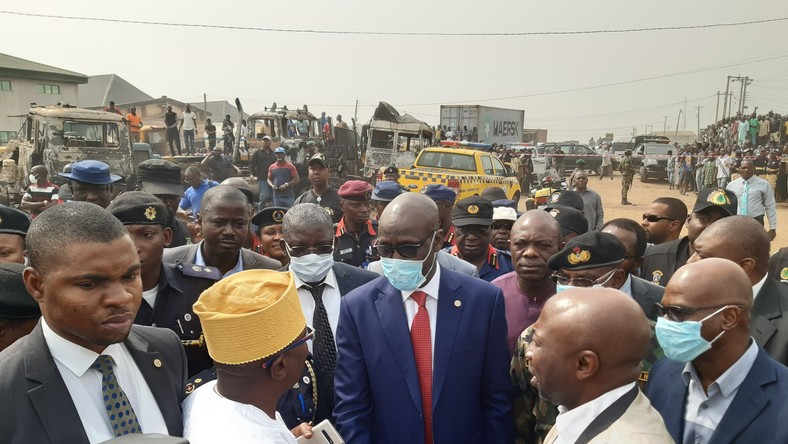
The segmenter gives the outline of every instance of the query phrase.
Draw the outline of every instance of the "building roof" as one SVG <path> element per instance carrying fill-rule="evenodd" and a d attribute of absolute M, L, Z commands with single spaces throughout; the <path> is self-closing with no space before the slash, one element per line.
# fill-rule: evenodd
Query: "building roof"
<path fill-rule="evenodd" d="M 34 80 L 43 80 L 82 84 L 88 82 L 88 77 L 83 74 L 39 63 L 0 53 L 0 77 L 18 78 Z"/>
<path fill-rule="evenodd" d="M 104 74 L 104 75 L 89 76 L 87 83 L 78 87 L 79 100 L 80 106 L 88 108 L 93 107 L 103 107 L 109 104 L 113 100 L 116 104 L 151 100 L 153 97 L 145 93 L 116 74 Z"/>

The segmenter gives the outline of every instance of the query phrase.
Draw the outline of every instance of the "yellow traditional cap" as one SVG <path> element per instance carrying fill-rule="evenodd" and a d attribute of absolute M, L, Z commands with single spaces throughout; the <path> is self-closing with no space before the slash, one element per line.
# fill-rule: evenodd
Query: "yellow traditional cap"
<path fill-rule="evenodd" d="M 291 273 L 268 270 L 250 270 L 240 272 L 221 280 L 202 293 L 198 300 L 193 306 L 195 314 L 199 316 L 210 356 L 218 363 L 237 365 L 252 362 L 278 353 L 300 337 L 306 325 L 305 320 Z"/>

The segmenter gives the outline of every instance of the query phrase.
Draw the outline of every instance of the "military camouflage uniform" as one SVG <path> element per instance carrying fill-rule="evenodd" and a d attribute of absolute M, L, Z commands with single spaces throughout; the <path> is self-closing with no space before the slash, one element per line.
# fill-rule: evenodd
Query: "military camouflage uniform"
<path fill-rule="evenodd" d="M 529 384 L 532 376 L 525 358 L 525 353 L 532 340 L 533 326 L 529 326 L 518 338 L 511 365 L 510 374 L 516 393 L 513 406 L 513 412 L 516 424 L 516 444 L 528 444 L 533 443 L 542 444 L 555 422 L 558 411 L 556 406 L 539 397 L 537 389 Z M 651 331 L 651 337 L 648 351 L 641 364 L 642 371 L 638 381 L 641 391 L 644 387 L 651 367 L 658 360 L 664 357 L 664 353 L 659 345 L 655 333 L 656 322 L 649 320 Z"/>
<path fill-rule="evenodd" d="M 627 156 L 625 155 L 622 159 L 620 163 L 619 168 L 623 176 L 622 181 L 622 187 L 621 192 L 622 200 L 622 204 L 628 203 L 628 199 L 627 194 L 632 185 L 632 182 L 635 171 L 632 164 L 631 156 Z"/>

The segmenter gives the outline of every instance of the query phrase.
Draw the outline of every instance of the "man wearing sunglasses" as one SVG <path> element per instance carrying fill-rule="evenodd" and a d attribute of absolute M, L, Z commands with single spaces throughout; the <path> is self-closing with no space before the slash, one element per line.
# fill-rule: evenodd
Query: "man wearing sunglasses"
<path fill-rule="evenodd" d="M 657 336 L 667 358 L 659 361 L 653 367 L 645 391 L 655 409 L 660 412 L 673 439 L 677 442 L 708 443 L 776 443 L 775 437 L 788 435 L 788 423 L 781 411 L 788 393 L 788 369 L 768 356 L 751 336 L 750 318 L 752 305 L 751 284 L 746 274 L 737 264 L 724 259 L 710 258 L 680 268 L 668 284 L 658 311 Z"/>
<path fill-rule="evenodd" d="M 494 212 L 492 202 L 480 196 L 472 196 L 458 201 L 453 210 L 453 222 L 457 237 L 455 246 L 445 250 L 477 267 L 480 278 L 489 282 L 507 273 L 512 271 L 511 261 L 506 259 L 502 253 L 491 244 L 490 226 L 492 225 Z"/>
<path fill-rule="evenodd" d="M 513 439 L 504 302 L 501 290 L 483 281 L 442 268 L 435 259 L 442 243 L 437 207 L 431 199 L 419 193 L 404 193 L 391 202 L 381 216 L 378 248 L 385 276 L 358 288 L 342 298 L 336 340 L 338 351 L 335 378 L 336 405 L 334 412 L 340 433 L 347 443 L 449 443 L 468 442 L 509 443 Z"/>
<path fill-rule="evenodd" d="M 266 270 L 250 270 L 235 274 L 219 282 L 201 294 L 193 310 L 200 318 L 210 354 L 215 362 L 217 379 L 206 383 L 194 391 L 183 403 L 184 437 L 194 444 L 223 442 L 234 443 L 269 442 L 296 443 L 294 434 L 311 438 L 311 429 L 305 424 L 290 431 L 276 410 L 278 398 L 300 380 L 308 352 L 306 342 L 313 338 L 313 333 L 306 325 L 292 276 L 288 273 Z"/>
<path fill-rule="evenodd" d="M 677 198 L 667 197 L 660 197 L 653 201 L 645 211 L 642 216 L 642 220 L 641 224 L 646 231 L 648 244 L 657 245 L 679 239 L 680 234 L 687 217 L 687 207 L 685 203 Z"/>
<path fill-rule="evenodd" d="M 695 243 L 695 252 L 687 263 L 692 263 L 713 257 L 727 259 L 737 263 L 746 273 L 751 283 L 754 302 L 752 309 L 751 334 L 755 340 L 771 357 L 788 366 L 788 287 L 782 285 L 768 274 L 768 268 L 770 241 L 767 233 L 761 224 L 745 216 L 733 216 L 714 223 L 699 236 Z"/>
<path fill-rule="evenodd" d="M 665 287 L 675 271 L 686 263 L 688 258 L 693 254 L 693 243 L 703 231 L 707 227 L 717 220 L 734 215 L 738 207 L 736 195 L 731 191 L 719 187 L 703 189 L 698 195 L 691 214 L 686 219 L 687 235 L 679 239 L 652 246 L 646 252 L 640 272 L 640 277 L 655 284 Z M 732 232 L 730 236 L 736 236 Z"/>
<path fill-rule="evenodd" d="M 295 206 L 287 211 L 282 222 L 283 239 L 279 242 L 289 258 L 289 270 L 293 275 L 300 303 L 307 325 L 315 331 L 315 339 L 308 344 L 311 353 L 314 372 L 316 380 L 317 404 L 311 412 L 312 416 L 306 416 L 304 411 L 309 409 L 294 409 L 289 406 L 279 409 L 287 424 L 293 426 L 300 422 L 318 423 L 325 419 L 333 419 L 331 413 L 334 406 L 334 372 L 337 352 L 335 339 L 339 315 L 341 298 L 354 289 L 380 276 L 378 274 L 333 260 L 334 233 L 331 216 L 318 204 L 303 203 Z M 296 417 L 301 420 L 297 422 L 292 417 Z"/>

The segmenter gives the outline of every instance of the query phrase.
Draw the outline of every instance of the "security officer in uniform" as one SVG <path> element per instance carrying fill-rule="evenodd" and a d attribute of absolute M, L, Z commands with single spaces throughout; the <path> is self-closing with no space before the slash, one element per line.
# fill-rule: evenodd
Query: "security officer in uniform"
<path fill-rule="evenodd" d="M 564 248 L 549 259 L 547 265 L 552 270 L 557 292 L 574 287 L 590 287 L 596 285 L 611 288 L 621 288 L 627 273 L 620 268 L 627 254 L 623 245 L 613 234 L 591 231 L 567 242 Z M 516 443 L 542 442 L 554 424 L 558 411 L 557 407 L 539 396 L 538 389 L 530 384 L 532 376 L 524 354 L 532 342 L 533 326 L 526 328 L 517 340 L 510 370 L 512 380 L 517 392 L 514 401 L 514 415 L 516 419 L 517 437 Z M 641 362 L 641 372 L 638 383 L 642 388 L 647 380 L 649 372 L 653 364 L 665 356 L 655 336 L 655 322 L 650 319 L 651 337 L 647 353 Z"/>
<path fill-rule="evenodd" d="M 631 160 L 632 151 L 628 149 L 624 151 L 624 156 L 619 165 L 619 169 L 623 176 L 621 194 L 622 198 L 621 205 L 633 205 L 627 199 L 628 192 L 632 185 L 632 182 L 635 170 L 632 164 L 632 158 Z"/>
<path fill-rule="evenodd" d="M 424 187 L 421 192 L 432 199 L 438 207 L 439 213 L 440 226 L 445 234 L 444 242 L 442 248 L 450 248 L 455 245 L 456 237 L 455 229 L 452 223 L 452 212 L 456 199 L 456 192 L 452 189 L 440 184 L 429 184 Z"/>
<path fill-rule="evenodd" d="M 39 305 L 28 292 L 21 277 L 25 267 L 18 263 L 1 263 L 0 268 L 0 351 L 4 350 L 18 339 L 28 334 L 33 330 L 41 316 Z"/>
<path fill-rule="evenodd" d="M 176 217 L 180 201 L 183 196 L 184 192 L 181 168 L 178 164 L 161 159 L 150 159 L 139 163 L 137 170 L 137 190 L 152 194 L 161 200 L 165 205 L 169 213 L 168 218 L 168 226 L 172 231 L 172 239 L 168 248 L 181 246 L 191 242 L 191 236 L 186 222 Z"/>
<path fill-rule="evenodd" d="M 371 201 L 376 214 L 376 219 L 378 219 L 387 205 L 395 198 L 404 192 L 405 192 L 397 182 L 391 181 L 381 181 L 376 184 L 371 196 Z"/>
<path fill-rule="evenodd" d="M 26 261 L 26 246 L 25 241 L 26 235 L 31 223 L 30 217 L 22 211 L 9 207 L 0 205 L 0 263 L 15 263 L 24 264 Z"/>
<path fill-rule="evenodd" d="M 140 256 L 143 291 L 143 299 L 135 319 L 135 324 L 170 328 L 180 337 L 185 347 L 190 376 L 211 367 L 212 363 L 202 338 L 202 329 L 198 318 L 194 313 L 192 307 L 201 293 L 221 278 L 221 274 L 216 268 L 189 264 L 170 264 L 162 262 L 162 252 L 172 235 L 172 231 L 167 225 L 168 212 L 163 203 L 153 195 L 145 192 L 134 191 L 121 194 L 109 205 L 108 210 L 126 226 Z"/>
<path fill-rule="evenodd" d="M 780 250 L 771 256 L 768 262 L 769 273 L 771 277 L 784 284 L 788 284 L 788 247 L 782 247 Z"/>
<path fill-rule="evenodd" d="M 583 198 L 578 192 L 570 190 L 563 190 L 565 191 L 554 192 L 551 196 L 549 202 L 545 205 L 544 210 L 549 211 L 555 208 L 571 208 L 583 213 L 585 208 Z"/>
<path fill-rule="evenodd" d="M 647 249 L 642 266 L 640 268 L 640 277 L 655 284 L 665 287 L 675 271 L 686 263 L 688 259 L 693 253 L 692 244 L 707 226 L 722 218 L 737 214 L 738 202 L 735 193 L 724 188 L 717 187 L 703 189 L 697 197 L 692 213 L 688 216 L 686 221 L 687 235 L 682 238 L 654 245 Z M 733 237 L 737 233 L 731 233 Z"/>
<path fill-rule="evenodd" d="M 457 237 L 456 244 L 452 247 L 445 250 L 451 254 L 464 260 L 477 267 L 480 278 L 488 282 L 513 270 L 500 251 L 491 244 L 491 235 L 490 226 L 492 225 L 494 212 L 492 202 L 480 196 L 471 196 L 457 202 L 453 210 L 453 223 L 455 227 Z"/>
<path fill-rule="evenodd" d="M 368 263 L 379 259 L 372 246 L 377 237 L 377 221 L 370 220 L 372 187 L 368 182 L 357 180 L 351 180 L 344 183 L 338 190 L 343 216 L 336 228 L 335 239 L 334 260 L 358 267 L 366 268 Z"/>
<path fill-rule="evenodd" d="M 588 230 L 588 221 L 583 214 L 583 213 L 573 208 L 567 207 L 555 207 L 547 211 L 549 214 L 554 217 L 561 227 L 562 238 L 562 242 L 566 243 L 570 240 L 587 232 Z"/>

